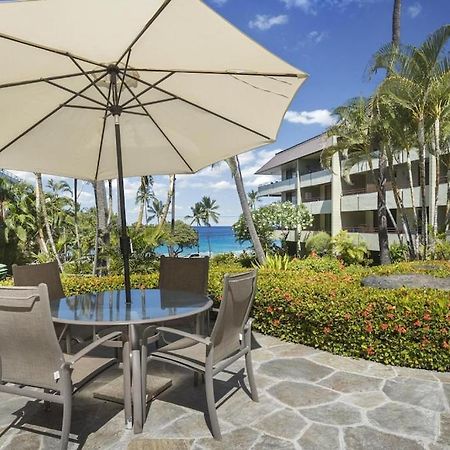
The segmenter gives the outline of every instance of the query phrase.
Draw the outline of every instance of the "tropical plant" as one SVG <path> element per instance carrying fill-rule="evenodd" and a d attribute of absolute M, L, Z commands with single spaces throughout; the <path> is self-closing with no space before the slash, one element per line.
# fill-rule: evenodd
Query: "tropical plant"
<path fill-rule="evenodd" d="M 200 202 L 200 207 L 203 212 L 203 216 L 202 218 L 203 224 L 207 226 L 211 226 L 211 221 L 217 224 L 221 213 L 218 213 L 219 206 L 216 201 L 217 200 L 213 200 L 208 196 L 203 196 Z"/>
<path fill-rule="evenodd" d="M 160 240 L 161 245 L 165 245 L 167 248 L 170 256 L 176 256 L 182 253 L 186 249 L 190 249 L 196 247 L 198 244 L 198 233 L 189 225 L 180 220 L 175 221 L 174 231 L 169 224 L 165 224 L 162 229 L 162 233 Z"/>
<path fill-rule="evenodd" d="M 343 263 L 347 265 L 358 264 L 362 264 L 367 262 L 368 253 L 369 253 L 366 245 L 364 242 L 356 243 L 353 240 L 349 235 L 347 231 L 340 231 L 337 235 L 333 237 L 331 242 L 333 255 L 340 259 Z"/>
<path fill-rule="evenodd" d="M 256 264 L 255 266 L 259 268 L 273 270 L 278 271 L 282 271 L 291 270 L 292 261 L 288 255 L 270 254 L 266 254 L 266 259 L 264 264 Z"/>
<path fill-rule="evenodd" d="M 276 237 L 273 232 L 278 231 L 282 242 L 282 246 L 285 246 L 288 235 L 290 231 L 298 229 L 304 229 L 311 225 L 312 221 L 312 217 L 308 210 L 302 205 L 298 206 L 288 202 L 277 202 L 251 211 L 252 220 L 262 245 L 268 253 L 274 249 Z M 250 240 L 250 234 L 247 227 L 247 223 L 242 214 L 239 219 L 233 226 L 234 233 L 240 242 L 244 242 Z"/>
<path fill-rule="evenodd" d="M 164 209 L 164 205 L 162 201 L 156 198 L 153 198 L 151 203 L 147 208 L 147 222 L 148 224 L 151 220 L 156 219 L 158 225 L 160 223 L 162 218 Z"/>
<path fill-rule="evenodd" d="M 140 177 L 140 184 L 136 194 L 136 202 L 139 206 L 138 214 L 136 224 L 136 228 L 140 228 L 144 223 L 144 214 L 146 214 L 150 206 L 150 202 L 154 200 L 155 196 L 153 190 L 153 177 L 149 175 Z M 146 217 L 145 222 L 146 224 L 148 221 Z"/>
<path fill-rule="evenodd" d="M 386 97 L 400 108 L 406 110 L 410 114 L 417 138 L 419 154 L 419 172 L 421 211 L 420 219 L 421 223 L 421 238 L 424 258 L 427 254 L 429 241 L 428 230 L 428 221 L 426 195 L 426 173 L 427 139 L 434 134 L 435 145 L 433 150 L 437 151 L 441 141 L 440 130 L 440 120 L 444 109 L 441 103 L 443 99 L 448 98 L 448 86 L 450 78 L 450 58 L 446 53 L 446 46 L 450 38 L 450 25 L 445 25 L 431 35 L 418 47 L 409 46 L 400 48 L 391 44 L 380 49 L 374 56 L 371 71 L 375 72 L 381 69 L 385 69 L 388 75 L 379 88 L 379 95 Z"/>
<path fill-rule="evenodd" d="M 248 204 L 251 209 L 255 209 L 258 201 L 259 201 L 259 194 L 257 191 L 253 190 L 247 193 L 248 199 Z"/>
<path fill-rule="evenodd" d="M 310 236 L 306 241 L 305 246 L 306 250 L 308 254 L 314 253 L 319 256 L 324 256 L 329 254 L 331 250 L 331 237 L 328 233 L 324 232 L 320 232 Z"/>

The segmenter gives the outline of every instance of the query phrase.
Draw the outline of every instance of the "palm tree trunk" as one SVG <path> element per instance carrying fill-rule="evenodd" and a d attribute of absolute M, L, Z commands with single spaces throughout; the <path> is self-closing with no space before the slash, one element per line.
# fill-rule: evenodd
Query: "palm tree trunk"
<path fill-rule="evenodd" d="M 157 233 L 161 230 L 167 219 L 168 214 L 170 206 L 174 193 L 175 179 L 175 175 L 170 175 L 169 182 L 169 186 L 167 194 L 167 199 L 158 224 Z"/>
<path fill-rule="evenodd" d="M 414 187 L 414 181 L 412 171 L 412 166 L 410 154 L 410 150 L 407 148 L 407 163 L 408 173 L 409 187 L 411 202 L 413 213 L 413 226 L 415 231 L 414 246 L 415 252 L 417 258 L 418 246 L 418 222 L 417 211 L 415 202 Z"/>
<path fill-rule="evenodd" d="M 426 156 L 425 133 L 425 128 L 424 119 L 423 117 L 419 120 L 418 129 L 419 163 L 419 178 L 421 197 L 421 239 L 423 247 L 423 257 L 425 260 L 427 255 L 428 239 L 428 224 L 426 200 L 426 173 L 425 160 Z"/>
<path fill-rule="evenodd" d="M 42 196 L 40 192 L 40 186 L 37 180 L 37 173 L 36 175 L 35 195 L 36 201 L 37 227 L 37 241 L 41 252 L 47 255 L 49 254 L 48 247 L 45 238 L 42 225 L 42 221 L 41 204 Z"/>
<path fill-rule="evenodd" d="M 250 235 L 258 262 L 261 265 L 265 263 L 265 254 L 255 227 L 245 191 L 241 172 L 240 169 L 238 157 L 232 157 L 225 160 L 229 166 L 234 178 L 245 221 Z"/>
<path fill-rule="evenodd" d="M 393 45 L 398 47 L 400 44 L 400 39 L 401 17 L 401 0 L 394 0 L 394 5 L 392 21 L 392 43 Z"/>
<path fill-rule="evenodd" d="M 380 255 L 380 261 L 381 265 L 391 264 L 389 250 L 389 244 L 387 220 L 386 188 L 386 180 L 387 160 L 384 147 L 383 145 L 379 145 L 379 167 L 378 184 L 379 188 L 377 198 L 378 235 Z"/>
<path fill-rule="evenodd" d="M 438 200 L 439 196 L 440 176 L 440 158 L 441 154 L 440 137 L 440 118 L 436 118 L 434 125 L 434 134 L 435 142 L 434 147 L 436 162 L 436 175 L 435 186 L 434 207 L 433 223 L 432 224 L 433 229 L 436 233 L 438 230 L 438 221 L 437 223 L 438 215 Z M 432 180 L 429 181 L 432 182 Z"/>
<path fill-rule="evenodd" d="M 107 224 L 108 230 L 110 230 L 112 222 L 113 210 L 113 197 L 112 184 L 112 180 L 108 180 L 108 213 Z"/>
<path fill-rule="evenodd" d="M 94 190 L 96 207 L 97 217 L 97 221 L 96 240 L 94 261 L 93 268 L 93 273 L 105 274 L 107 267 L 107 261 L 104 257 L 100 257 L 100 253 L 104 250 L 109 241 L 109 234 L 107 224 L 108 216 L 106 190 L 104 181 L 98 181 L 94 183 Z"/>
<path fill-rule="evenodd" d="M 402 224 L 403 231 L 406 237 L 410 258 L 410 259 L 414 260 L 416 256 L 415 253 L 415 249 L 410 227 L 409 220 L 405 211 L 404 205 L 397 182 L 396 176 L 393 169 L 393 161 L 390 157 L 388 169 L 390 176 L 394 198 L 397 207 L 397 211 L 399 211 L 401 216 Z M 399 241 L 402 243 L 401 235 L 402 234 L 398 233 L 399 237 Z"/>
<path fill-rule="evenodd" d="M 36 178 L 37 192 L 37 196 L 40 196 L 40 206 L 44 225 L 50 246 L 54 255 L 61 273 L 63 273 L 64 269 L 58 254 L 55 243 L 53 237 L 49 221 L 48 216 L 44 193 L 43 190 L 42 177 L 40 173 L 35 173 Z"/>

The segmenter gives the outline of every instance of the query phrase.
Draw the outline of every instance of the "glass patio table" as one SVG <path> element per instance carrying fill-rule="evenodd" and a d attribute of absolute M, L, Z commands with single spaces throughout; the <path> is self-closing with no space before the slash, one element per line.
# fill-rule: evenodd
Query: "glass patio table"
<path fill-rule="evenodd" d="M 181 291 L 173 291 L 162 289 L 131 289 L 131 303 L 127 305 L 124 290 L 107 291 L 66 297 L 51 302 L 51 314 L 54 322 L 71 325 L 100 326 L 128 326 L 128 337 L 130 345 L 130 355 L 132 406 L 132 416 L 129 418 L 125 407 L 125 419 L 127 427 L 133 427 L 135 433 L 141 433 L 144 419 L 143 406 L 147 398 L 142 398 L 141 379 L 141 349 L 140 340 L 143 327 L 138 325 L 150 325 L 193 316 L 199 317 L 212 307 L 212 301 L 208 296 L 204 295 Z M 170 386 L 171 380 L 160 377 L 152 376 L 151 397 L 155 396 L 163 390 Z M 123 384 L 116 381 L 108 390 L 110 394 L 100 395 L 95 395 L 101 398 L 111 397 L 110 391 L 114 391 L 118 398 L 123 398 Z"/>

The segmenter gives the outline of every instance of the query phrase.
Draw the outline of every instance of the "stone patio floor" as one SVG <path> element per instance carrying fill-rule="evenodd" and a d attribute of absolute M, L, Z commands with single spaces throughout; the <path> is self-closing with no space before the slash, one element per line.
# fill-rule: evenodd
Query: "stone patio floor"
<path fill-rule="evenodd" d="M 151 403 L 143 434 L 135 436 L 132 431 L 124 429 L 123 411 L 119 405 L 95 399 L 91 396 L 96 389 L 119 375 L 118 369 L 109 369 L 75 396 L 72 422 L 71 449 L 185 450 L 220 449 L 232 450 L 245 449 L 263 450 L 267 449 L 368 450 L 374 449 L 413 450 L 418 449 L 439 450 L 450 449 L 450 374 L 385 366 L 367 361 L 340 357 L 308 347 L 283 342 L 271 337 L 255 334 L 253 355 L 260 398 L 258 403 L 252 402 L 246 392 L 243 360 L 238 361 L 215 382 L 216 397 L 219 404 L 218 413 L 223 435 L 222 442 L 212 440 L 205 418 L 205 401 L 202 384 L 196 387 L 190 372 L 161 364 L 152 363 L 150 368 L 173 379 L 173 386 Z M 0 449 L 59 449 L 59 439 L 61 408 L 56 404 L 48 411 L 44 411 L 42 403 L 0 393 Z"/>

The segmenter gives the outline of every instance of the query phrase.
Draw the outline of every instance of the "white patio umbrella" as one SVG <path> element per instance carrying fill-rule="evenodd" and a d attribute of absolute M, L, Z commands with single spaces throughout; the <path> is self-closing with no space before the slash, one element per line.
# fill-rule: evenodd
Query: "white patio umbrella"
<path fill-rule="evenodd" d="M 297 91 L 306 78 L 306 74 L 280 59 L 243 34 L 200 0 L 43 0 L 39 1 L 0 4 L 0 158 L 0 168 L 30 171 L 90 180 L 118 179 L 119 200 L 121 216 L 121 247 L 124 258 L 125 285 L 129 301 L 129 242 L 126 225 L 123 177 L 195 172 L 215 162 L 274 141 L 285 112 Z"/>

